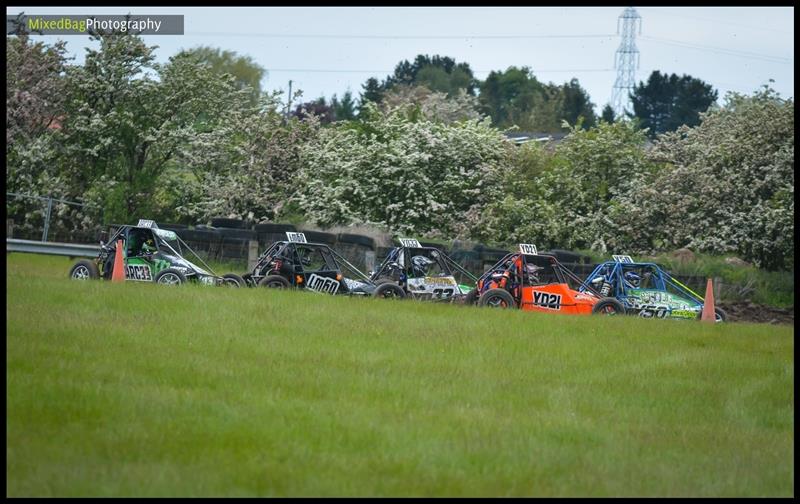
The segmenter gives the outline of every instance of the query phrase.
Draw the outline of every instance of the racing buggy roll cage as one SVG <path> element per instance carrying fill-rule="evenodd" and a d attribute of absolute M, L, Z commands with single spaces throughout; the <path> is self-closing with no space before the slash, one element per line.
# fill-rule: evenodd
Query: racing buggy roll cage
<path fill-rule="evenodd" d="M 160 229 L 154 223 L 150 226 L 116 225 L 111 224 L 111 227 L 118 227 L 108 242 L 100 241 L 101 248 L 101 252 L 109 253 L 111 249 L 111 245 L 116 246 L 115 242 L 119 239 L 127 240 L 121 236 L 131 229 L 149 229 L 155 237 L 157 249 L 161 246 L 165 247 L 178 257 L 184 257 L 182 251 L 184 247 L 204 266 L 210 274 L 218 278 L 219 276 L 188 244 L 182 240 L 178 234 L 173 231 Z M 172 240 L 173 235 L 179 246 L 177 252 L 167 240 Z"/>
<path fill-rule="evenodd" d="M 577 292 L 587 292 L 599 298 L 603 297 L 599 291 L 585 281 L 581 279 L 571 271 L 564 267 L 554 256 L 546 254 L 530 254 L 517 251 L 506 254 L 506 255 L 486 271 L 477 281 L 489 279 L 494 274 L 511 270 L 512 282 L 519 285 L 524 283 L 522 278 L 517 278 L 517 273 L 512 266 L 514 257 L 521 256 L 527 263 L 527 257 L 537 257 L 547 259 L 552 267 L 557 279 L 559 283 L 569 284 L 568 280 L 573 281 L 577 287 Z"/>
<path fill-rule="evenodd" d="M 663 290 L 670 286 L 683 295 L 699 304 L 704 304 L 704 298 L 673 277 L 657 263 L 642 263 L 607 261 L 597 265 L 597 266 L 582 284 L 588 288 L 590 284 L 595 283 L 599 286 L 597 290 L 602 293 L 607 291 L 606 296 L 612 296 L 629 303 L 626 291 L 623 269 L 625 264 L 637 267 L 652 267 L 655 272 L 649 279 L 653 282 L 652 289 Z"/>
<path fill-rule="evenodd" d="M 402 272 L 403 267 L 400 264 L 400 254 L 407 250 L 417 250 L 434 251 L 438 253 L 435 259 L 441 260 L 440 265 L 450 270 L 443 270 L 452 275 L 454 271 L 461 273 L 474 282 L 477 282 L 478 278 L 436 247 L 409 247 L 402 245 L 393 248 L 381 264 L 370 276 L 370 281 L 373 282 L 377 279 L 383 276 L 392 276 L 394 271 L 399 268 Z"/>
<path fill-rule="evenodd" d="M 294 252 L 294 246 L 299 245 L 322 248 L 327 252 L 330 252 L 337 264 L 338 269 L 345 270 L 342 266 L 346 266 L 350 273 L 354 273 L 354 276 L 367 283 L 372 284 L 370 278 L 332 248 L 326 244 L 288 241 L 288 240 L 276 241 L 266 249 L 259 257 L 253 270 L 253 273 L 259 272 L 272 261 L 277 258 L 295 260 L 292 258 L 287 258 L 283 255 L 290 247 Z M 261 278 L 263 275 L 252 274 L 252 278 Z"/>

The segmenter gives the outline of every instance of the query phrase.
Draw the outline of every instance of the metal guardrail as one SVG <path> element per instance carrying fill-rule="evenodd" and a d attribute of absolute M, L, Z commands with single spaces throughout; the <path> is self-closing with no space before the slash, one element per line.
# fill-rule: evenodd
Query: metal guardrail
<path fill-rule="evenodd" d="M 98 255 L 100 250 L 99 245 L 88 245 L 53 242 L 46 242 L 18 239 L 7 238 L 7 252 L 18 252 L 44 254 L 65 256 L 72 257 L 94 257 Z"/>

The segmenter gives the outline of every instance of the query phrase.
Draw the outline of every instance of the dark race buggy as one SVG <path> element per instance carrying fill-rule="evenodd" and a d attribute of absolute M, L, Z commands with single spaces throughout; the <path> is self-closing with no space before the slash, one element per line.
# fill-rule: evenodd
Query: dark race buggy
<path fill-rule="evenodd" d="M 374 294 L 375 286 L 366 275 L 326 244 L 308 243 L 303 233 L 287 232 L 287 240 L 273 243 L 260 255 L 253 270 L 242 276 L 245 283 L 250 287 L 258 286 L 272 288 L 284 288 L 293 287 L 320 293 L 369 296 Z"/>
<path fill-rule="evenodd" d="M 385 259 L 375 271 L 370 274 L 370 279 L 376 286 L 375 297 L 394 298 L 406 298 L 452 302 L 461 302 L 467 293 L 474 289 L 477 278 L 436 247 L 422 246 L 417 239 L 400 238 L 401 245 L 390 250 Z M 460 278 L 461 282 L 456 279 L 457 274 Z"/>

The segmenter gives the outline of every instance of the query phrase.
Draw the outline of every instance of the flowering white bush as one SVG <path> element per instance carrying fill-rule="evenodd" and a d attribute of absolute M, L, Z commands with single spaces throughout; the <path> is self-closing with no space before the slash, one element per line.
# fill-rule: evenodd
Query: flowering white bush
<path fill-rule="evenodd" d="M 496 196 L 503 173 L 509 169 L 509 151 L 514 148 L 488 122 L 476 120 L 447 124 L 420 119 L 411 121 L 401 109 L 382 113 L 371 105 L 362 123 L 348 123 L 321 130 L 317 141 L 306 144 L 304 151 L 305 162 L 297 201 L 308 217 L 321 226 L 354 223 L 372 223 L 403 233 L 423 233 L 449 237 L 460 230 L 465 213 L 487 203 Z"/>
<path fill-rule="evenodd" d="M 224 125 L 206 133 L 199 133 L 180 150 L 178 158 L 182 166 L 191 168 L 196 175 L 201 191 L 200 197 L 179 209 L 185 214 L 205 218 L 220 216 L 253 219 L 257 221 L 274 220 L 285 211 L 285 206 L 299 186 L 299 175 L 304 163 L 302 156 L 306 145 L 317 137 L 320 126 L 318 118 L 312 115 L 300 120 L 293 118 L 286 123 L 280 111 L 279 93 L 263 97 L 260 110 L 233 110 Z"/>
<path fill-rule="evenodd" d="M 772 269 L 793 267 L 794 241 L 794 111 L 792 100 L 782 100 L 772 89 L 766 88 L 752 96 L 728 95 L 725 106 L 702 115 L 702 123 L 694 128 L 683 127 L 676 132 L 661 136 L 653 152 L 653 160 L 667 164 L 653 182 L 637 189 L 622 206 L 637 211 L 635 223 L 650 230 L 652 248 L 668 250 L 681 247 L 712 253 L 736 253 L 760 266 Z"/>
<path fill-rule="evenodd" d="M 645 135 L 630 123 L 621 122 L 613 124 L 601 123 L 598 127 L 587 130 L 576 127 L 572 128 L 568 137 L 551 152 L 542 147 L 531 144 L 523 146 L 518 153 L 516 165 L 522 169 L 513 171 L 510 178 L 506 180 L 504 197 L 490 203 L 481 217 L 477 238 L 497 242 L 534 242 L 545 248 L 592 248 L 603 252 L 615 246 L 620 230 L 608 218 L 609 209 L 652 172 L 654 166 L 646 160 L 644 149 Z"/>

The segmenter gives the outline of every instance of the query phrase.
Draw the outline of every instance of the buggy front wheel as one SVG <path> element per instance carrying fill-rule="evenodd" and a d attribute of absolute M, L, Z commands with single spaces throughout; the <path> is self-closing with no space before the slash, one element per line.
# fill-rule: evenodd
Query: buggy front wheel
<path fill-rule="evenodd" d="M 79 260 L 71 269 L 69 275 L 71 279 L 82 280 L 96 279 L 99 278 L 99 272 L 97 266 L 93 261 L 87 260 Z"/>
<path fill-rule="evenodd" d="M 168 268 L 157 273 L 154 279 L 154 282 L 161 285 L 181 285 L 186 283 L 186 279 L 183 273 L 176 269 L 172 268 Z"/>
<path fill-rule="evenodd" d="M 491 289 L 484 293 L 479 299 L 478 304 L 483 307 L 500 308 L 516 308 L 516 303 L 510 293 L 504 289 L 498 288 Z"/>
<path fill-rule="evenodd" d="M 592 309 L 592 314 L 609 315 L 621 315 L 625 313 L 625 309 L 621 302 L 613 298 L 603 298 L 596 303 Z"/>
<path fill-rule="evenodd" d="M 284 289 L 290 286 L 288 280 L 282 276 L 278 275 L 270 275 L 259 280 L 258 286 L 262 287 L 273 288 L 277 288 Z"/>

